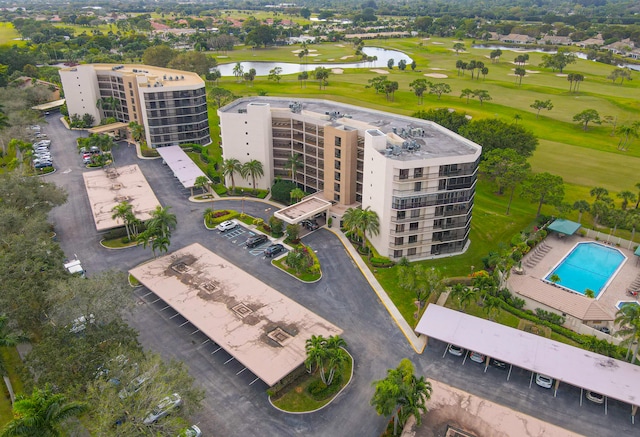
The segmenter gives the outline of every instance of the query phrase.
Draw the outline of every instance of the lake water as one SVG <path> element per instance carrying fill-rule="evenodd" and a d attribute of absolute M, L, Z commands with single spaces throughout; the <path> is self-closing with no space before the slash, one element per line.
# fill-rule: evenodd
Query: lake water
<path fill-rule="evenodd" d="M 368 56 L 376 56 L 378 60 L 371 62 L 331 63 L 314 62 L 313 57 L 307 56 L 307 63 L 295 63 L 248 61 L 241 62 L 244 72 L 248 72 L 252 68 L 256 70 L 257 76 L 265 76 L 269 75 L 269 71 L 276 67 L 282 68 L 282 75 L 299 73 L 305 71 L 312 71 L 318 67 L 322 67 L 330 69 L 365 68 L 387 68 L 388 59 L 394 59 L 394 67 L 397 67 L 399 61 L 403 60 L 407 63 L 408 69 L 413 60 L 403 52 L 375 47 L 364 47 L 362 52 Z M 237 63 L 220 64 L 216 68 L 224 76 L 233 76 L 233 69 Z M 297 46 L 293 46 L 292 50 L 296 50 Z"/>

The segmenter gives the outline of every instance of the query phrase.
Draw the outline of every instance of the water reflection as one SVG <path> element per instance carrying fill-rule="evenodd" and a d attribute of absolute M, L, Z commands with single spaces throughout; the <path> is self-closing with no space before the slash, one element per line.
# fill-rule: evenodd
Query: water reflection
<path fill-rule="evenodd" d="M 329 69 L 366 68 L 387 68 L 387 64 L 390 59 L 394 59 L 394 64 L 397 68 L 398 63 L 402 60 L 406 62 L 408 66 L 414 61 L 403 52 L 375 47 L 364 47 L 362 52 L 366 55 L 372 57 L 377 57 L 376 61 L 368 62 L 364 61 L 360 62 L 342 63 L 327 63 L 313 62 L 313 57 L 308 57 L 308 62 L 303 64 L 278 62 L 258 62 L 246 61 L 240 63 L 244 72 L 248 72 L 251 68 L 255 69 L 258 76 L 267 76 L 272 69 L 276 67 L 282 68 L 282 75 L 294 74 L 306 71 L 312 71 L 319 67 L 324 67 Z M 234 76 L 233 70 L 234 70 L 236 63 L 229 63 L 219 65 L 215 68 L 220 71 L 222 76 Z"/>

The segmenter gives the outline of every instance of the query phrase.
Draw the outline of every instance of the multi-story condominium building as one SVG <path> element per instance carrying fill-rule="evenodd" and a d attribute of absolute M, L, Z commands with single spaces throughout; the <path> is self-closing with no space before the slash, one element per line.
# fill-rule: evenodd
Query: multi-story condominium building
<path fill-rule="evenodd" d="M 208 123 L 205 82 L 195 73 L 142 65 L 89 64 L 60 69 L 60 74 L 69 114 L 82 116 L 87 113 L 92 115 L 97 123 L 107 117 L 114 117 L 117 121 L 125 123 L 136 122 L 144 126 L 147 143 L 151 148 L 188 143 L 205 145 L 211 142 Z"/>
<path fill-rule="evenodd" d="M 257 188 L 268 188 L 275 178 L 293 178 L 300 187 L 333 204 L 329 215 L 338 221 L 347 207 L 369 207 L 379 215 L 380 233 L 370 237 L 370 241 L 381 254 L 396 260 L 403 257 L 415 260 L 460 253 L 467 248 L 481 146 L 474 143 L 432 122 L 324 100 L 300 99 L 293 101 L 280 98 L 257 97 L 239 99 L 219 110 L 224 159 L 235 158 L 243 162 L 256 158 L 263 163 L 265 177 L 256 182 Z M 294 176 L 287 164 L 292 156 L 297 157 L 300 164 Z"/>

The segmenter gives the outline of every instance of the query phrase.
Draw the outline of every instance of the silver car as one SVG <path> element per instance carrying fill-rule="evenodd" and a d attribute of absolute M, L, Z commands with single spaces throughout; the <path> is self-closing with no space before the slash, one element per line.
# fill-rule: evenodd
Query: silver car
<path fill-rule="evenodd" d="M 178 392 L 164 398 L 145 418 L 143 422 L 146 426 L 154 423 L 160 419 L 170 414 L 172 410 L 179 408 L 182 404 L 182 400 Z"/>

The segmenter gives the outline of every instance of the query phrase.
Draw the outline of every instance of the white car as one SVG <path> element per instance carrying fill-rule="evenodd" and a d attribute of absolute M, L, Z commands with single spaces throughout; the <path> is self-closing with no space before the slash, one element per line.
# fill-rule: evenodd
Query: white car
<path fill-rule="evenodd" d="M 595 392 L 587 391 L 586 394 L 586 398 L 592 402 L 596 403 L 597 404 L 603 404 L 604 402 L 604 396 L 601 394 Z"/>
<path fill-rule="evenodd" d="M 477 363 L 483 364 L 485 361 L 486 356 L 476 352 L 471 352 L 470 356 L 469 357 L 471 360 Z"/>
<path fill-rule="evenodd" d="M 179 435 L 179 437 L 201 437 L 202 433 L 199 427 L 195 425 L 193 425 L 188 428 L 183 430 Z"/>
<path fill-rule="evenodd" d="M 160 419 L 169 415 L 172 410 L 179 408 L 182 404 L 182 399 L 178 393 L 175 393 L 170 396 L 165 397 L 145 418 L 143 422 L 146 425 L 150 425 L 156 422 Z"/>
<path fill-rule="evenodd" d="M 535 381 L 537 385 L 544 388 L 549 389 L 551 388 L 553 384 L 553 380 L 551 377 L 541 374 L 536 374 L 536 376 Z"/>
<path fill-rule="evenodd" d="M 237 227 L 238 225 L 237 223 L 229 220 L 230 221 L 225 221 L 219 224 L 219 225 L 215 228 L 221 232 L 227 232 L 225 231 L 231 230 Z"/>
<path fill-rule="evenodd" d="M 462 356 L 464 353 L 464 349 L 459 347 L 455 345 L 450 345 L 448 349 L 448 352 L 453 355 L 456 356 Z"/>

